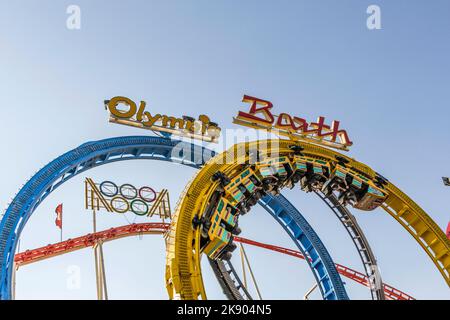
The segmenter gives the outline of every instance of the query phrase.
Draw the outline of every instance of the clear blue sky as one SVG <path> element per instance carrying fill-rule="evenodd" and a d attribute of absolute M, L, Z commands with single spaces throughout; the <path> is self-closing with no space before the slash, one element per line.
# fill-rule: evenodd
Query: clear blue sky
<path fill-rule="evenodd" d="M 449 142 L 450 44 L 450 4 L 447 0 L 424 1 L 346 0 L 342 1 L 73 1 L 0 1 L 0 83 L 2 124 L 0 128 L 3 152 L 0 161 L 0 206 L 4 207 L 22 184 L 38 169 L 57 156 L 89 140 L 125 135 L 148 134 L 137 129 L 108 124 L 102 100 L 118 95 L 147 100 L 150 110 L 176 115 L 206 113 L 225 128 L 232 128 L 231 120 L 239 108 L 242 95 L 247 94 L 271 100 L 276 109 L 313 120 L 319 115 L 341 120 L 354 142 L 350 155 L 380 171 L 421 205 L 443 229 L 449 220 L 450 190 L 442 185 L 441 176 L 450 174 L 448 167 L 450 156 Z M 420 299 L 450 299 L 449 289 L 429 258 L 409 235 L 383 210 L 367 213 L 354 211 L 374 249 L 385 281 Z M 160 237 L 150 236 L 142 239 L 130 238 L 105 245 L 107 275 L 111 298 L 165 298 L 163 241 Z M 87 249 L 20 269 L 17 278 L 17 298 L 95 299 L 93 252 Z M 62 201 L 65 207 L 65 237 L 74 237 L 91 231 L 90 217 L 83 207 L 83 175 L 55 191 L 34 214 L 22 235 L 22 250 L 58 241 L 59 234 L 54 225 L 54 208 Z M 300 298 L 313 285 L 313 276 L 304 262 L 247 248 L 265 298 Z M 172 164 L 151 162 L 132 162 L 109 165 L 87 173 L 98 182 L 104 179 L 170 189 L 174 201 L 195 171 Z M 297 190 L 285 193 L 313 225 L 337 262 L 362 270 L 357 253 L 337 219 L 316 199 Z M 292 247 L 290 240 L 263 210 L 257 209 L 243 219 L 244 236 L 266 242 Z M 372 3 L 381 7 L 382 29 L 369 31 L 366 26 L 366 9 Z M 81 7 L 81 30 L 68 30 L 66 9 L 72 3 Z M 80 290 L 67 290 L 67 268 L 72 265 L 80 266 L 82 281 Z M 123 216 L 101 215 L 99 229 L 127 223 Z M 207 290 L 211 298 L 223 297 L 210 272 L 205 270 Z M 351 298 L 369 298 L 369 291 L 346 280 Z"/>

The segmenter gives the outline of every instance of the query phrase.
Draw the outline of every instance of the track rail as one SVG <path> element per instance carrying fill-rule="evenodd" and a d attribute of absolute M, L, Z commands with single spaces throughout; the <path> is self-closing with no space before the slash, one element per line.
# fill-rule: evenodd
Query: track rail
<path fill-rule="evenodd" d="M 290 147 L 296 144 L 301 146 L 305 155 L 323 160 L 336 162 L 338 157 L 345 159 L 348 166 L 374 179 L 377 174 L 371 168 L 353 159 L 326 148 L 302 142 L 295 143 L 287 140 L 270 140 L 238 144 L 234 146 L 227 151 L 217 156 L 206 164 L 189 187 L 187 195 L 177 208 L 170 233 L 171 240 L 167 248 L 166 261 L 167 265 L 166 280 L 169 296 L 188 300 L 201 298 L 206 298 L 201 272 L 199 244 L 200 236 L 199 230 L 192 230 L 191 222 L 194 217 L 204 212 L 209 199 L 218 187 L 218 182 L 212 182 L 211 177 L 219 171 L 226 175 L 232 176 L 242 170 L 241 164 L 248 162 L 251 153 L 257 150 L 260 155 L 274 154 L 287 155 L 293 152 Z M 444 233 L 430 217 L 411 199 L 399 189 L 391 183 L 387 182 L 386 189 L 389 195 L 382 208 L 401 224 L 414 238 L 429 256 L 445 280 L 450 286 L 450 242 Z M 291 221 L 288 217 L 285 221 L 288 226 Z"/>
<path fill-rule="evenodd" d="M 169 228 L 169 224 L 165 223 L 142 223 L 140 224 L 133 224 L 109 229 L 71 239 L 65 240 L 65 241 L 26 251 L 16 254 L 14 258 L 14 261 L 17 268 L 43 260 L 51 258 L 71 252 L 94 246 L 99 241 L 106 242 L 130 236 L 145 234 L 164 234 Z"/>
<path fill-rule="evenodd" d="M 301 252 L 294 250 L 286 248 L 263 243 L 248 239 L 240 237 L 234 237 L 235 241 L 238 242 L 262 248 L 269 250 L 298 258 L 303 260 L 307 259 Z M 336 268 L 341 275 L 358 283 L 369 288 L 370 288 L 370 282 L 367 276 L 360 272 L 336 263 Z M 383 284 L 384 290 L 384 294 L 388 299 L 393 300 L 416 300 L 413 297 L 387 284 Z"/>
<path fill-rule="evenodd" d="M 345 206 L 342 206 L 334 195 L 326 196 L 322 193 L 316 192 L 317 195 L 324 201 L 337 217 L 347 231 L 353 242 L 357 250 L 364 267 L 366 275 L 369 280 L 368 285 L 373 299 L 384 300 L 385 298 L 381 276 L 375 256 L 365 236 L 356 219 Z"/>
<path fill-rule="evenodd" d="M 331 257 L 320 239 L 312 227 L 298 210 L 282 195 L 276 196 L 267 196 L 262 198 L 259 202 L 262 207 L 266 209 L 281 226 L 291 238 L 303 255 L 307 256 L 311 259 L 306 260 L 313 272 L 320 290 L 324 299 L 348 299 L 346 291 L 333 262 Z"/>
<path fill-rule="evenodd" d="M 26 251 L 16 254 L 14 260 L 17 268 L 65 254 L 93 246 L 99 241 L 106 242 L 128 237 L 146 234 L 158 234 L 163 235 L 169 230 L 170 224 L 166 223 L 138 223 L 112 228 L 61 242 Z M 226 286 L 224 292 L 228 298 L 236 300 L 253 299 L 243 285 L 232 265 L 229 261 L 213 261 L 209 260 L 217 277 L 226 278 L 223 282 Z M 294 257 L 303 260 L 308 259 L 299 251 L 264 243 L 237 236 L 234 238 L 236 242 L 253 246 Z M 336 268 L 340 274 L 366 287 L 370 287 L 370 285 L 368 277 L 357 271 L 336 263 Z M 415 300 L 413 297 L 391 286 L 384 284 L 384 291 L 386 296 L 392 300 Z"/>
<path fill-rule="evenodd" d="M 20 190 L 6 210 L 0 224 L 0 299 L 11 299 L 11 282 L 13 270 L 14 255 L 20 235 L 28 220 L 38 206 L 57 188 L 77 175 L 96 167 L 110 163 L 129 160 L 155 160 L 172 162 L 199 169 L 213 156 L 214 152 L 198 145 L 158 137 L 140 136 L 131 136 L 129 137 L 121 137 L 86 143 L 77 148 L 66 153 L 57 158 L 38 171 Z M 318 241 L 312 241 L 305 249 L 302 242 L 297 239 L 293 238 L 298 248 L 304 250 L 306 254 L 317 257 L 316 264 L 309 264 L 317 280 L 325 299 L 333 299 L 346 298 L 345 289 L 326 248 Z M 282 212 L 285 219 L 290 214 L 301 217 L 300 213 L 292 206 L 287 210 L 275 199 L 271 199 L 270 205 L 265 208 L 272 211 Z M 305 229 L 312 238 L 320 240 L 315 232 L 309 225 L 297 222 L 302 222 L 298 219 L 290 225 L 303 235 Z M 302 237 L 303 242 L 307 242 L 306 237 Z M 338 289 L 333 285 L 337 283 Z M 286 199 L 285 203 L 289 203 Z"/>
<path fill-rule="evenodd" d="M 223 261 L 219 260 L 215 261 L 210 259 L 208 259 L 211 266 L 219 283 L 222 288 L 224 293 L 228 299 L 233 300 L 253 300 L 253 299 L 243 284 L 235 269 L 231 261 Z"/>

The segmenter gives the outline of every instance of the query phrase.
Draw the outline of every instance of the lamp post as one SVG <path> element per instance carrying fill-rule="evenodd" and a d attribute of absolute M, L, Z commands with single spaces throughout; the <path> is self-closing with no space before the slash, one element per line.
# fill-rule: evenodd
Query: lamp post
<path fill-rule="evenodd" d="M 445 186 L 450 186 L 450 178 L 448 177 L 442 177 L 443 182 Z"/>
<path fill-rule="evenodd" d="M 450 186 L 450 178 L 448 177 L 442 177 L 443 182 L 445 186 Z M 448 239 L 450 239 L 450 221 L 447 227 L 446 234 Z"/>

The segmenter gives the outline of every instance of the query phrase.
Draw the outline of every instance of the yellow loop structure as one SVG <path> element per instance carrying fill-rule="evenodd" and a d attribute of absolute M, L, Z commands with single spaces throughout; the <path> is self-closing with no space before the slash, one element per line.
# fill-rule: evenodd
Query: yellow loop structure
<path fill-rule="evenodd" d="M 278 155 L 283 156 L 293 154 L 292 146 L 299 146 L 303 148 L 302 153 L 306 156 L 336 164 L 340 158 L 348 162 L 346 166 L 363 173 L 373 180 L 377 176 L 376 172 L 366 165 L 335 151 L 313 144 L 283 140 L 266 140 L 262 141 L 248 142 L 235 145 L 227 151 L 218 155 L 207 163 L 187 187 L 177 206 L 167 238 L 166 267 L 166 285 L 170 299 L 181 299 L 194 300 L 200 298 L 207 299 L 203 283 L 200 264 L 201 257 L 200 246 L 200 228 L 194 229 L 192 221 L 196 215 L 199 219 L 207 208 L 210 198 L 219 186 L 219 182 L 213 182 L 212 176 L 219 171 L 229 176 L 237 175 L 246 168 L 250 158 L 256 152 L 262 156 Z M 450 287 L 450 242 L 444 233 L 425 211 L 420 208 L 417 204 L 399 189 L 388 181 L 385 186 L 388 196 L 381 207 L 387 212 L 407 230 L 431 258 Z"/>

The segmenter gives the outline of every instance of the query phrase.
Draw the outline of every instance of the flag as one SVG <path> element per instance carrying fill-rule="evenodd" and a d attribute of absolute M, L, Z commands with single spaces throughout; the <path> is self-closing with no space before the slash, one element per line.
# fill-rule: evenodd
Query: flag
<path fill-rule="evenodd" d="M 62 220 L 63 208 L 63 204 L 59 204 L 56 208 L 55 210 L 56 216 L 55 225 L 61 229 L 62 229 Z"/>
<path fill-rule="evenodd" d="M 450 221 L 449 224 L 448 224 L 446 233 L 447 235 L 447 237 L 450 241 Z"/>

